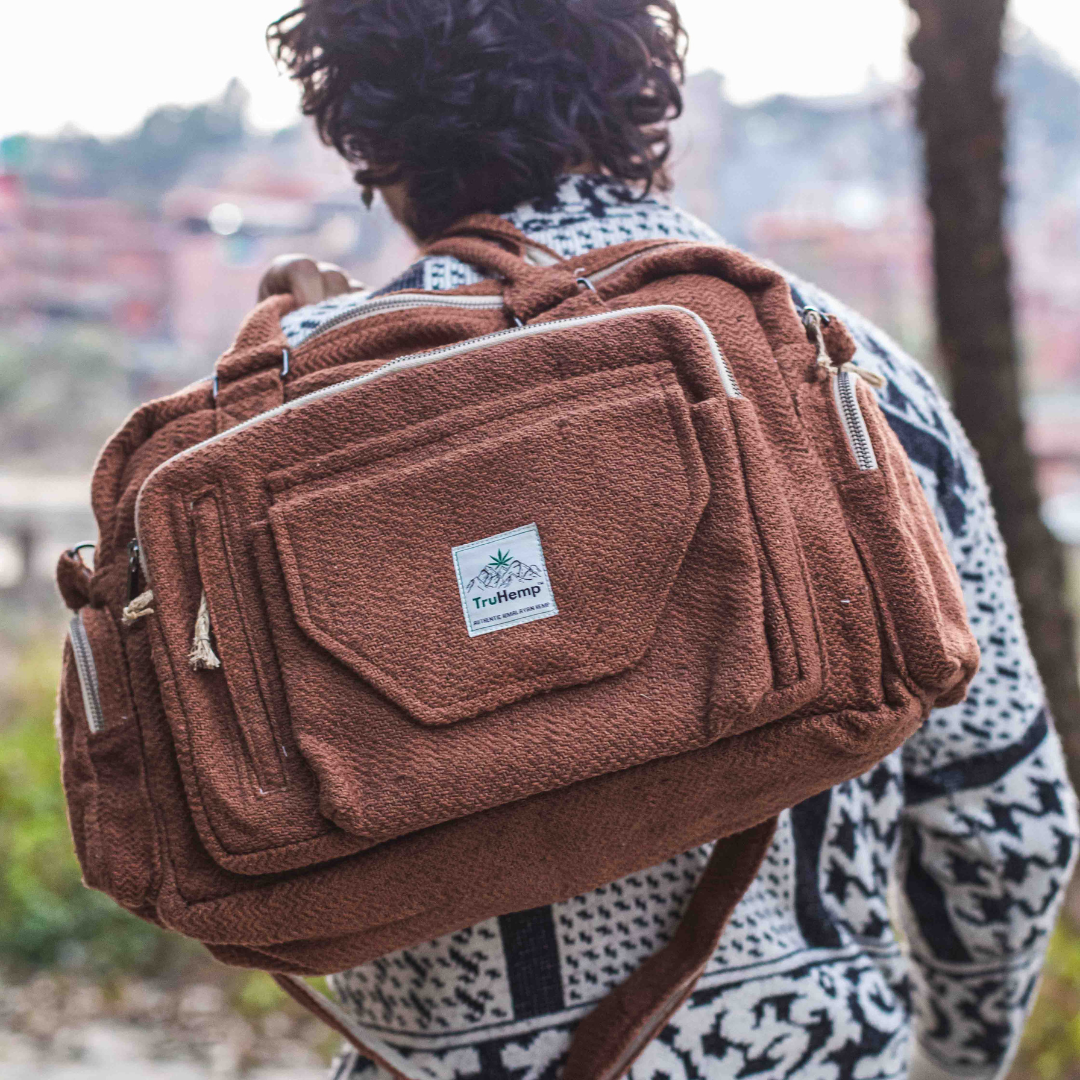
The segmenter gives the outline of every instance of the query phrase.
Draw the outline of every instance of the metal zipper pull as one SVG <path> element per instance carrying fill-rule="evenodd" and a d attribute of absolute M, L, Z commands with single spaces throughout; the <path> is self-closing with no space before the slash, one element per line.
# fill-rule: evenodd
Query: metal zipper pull
<path fill-rule="evenodd" d="M 141 566 L 139 539 L 133 538 L 128 545 L 128 580 L 127 585 L 128 601 L 122 612 L 122 625 L 128 629 L 141 619 L 154 614 L 153 604 L 154 594 L 150 589 L 139 593 Z"/>
<path fill-rule="evenodd" d="M 860 471 L 869 471 L 877 468 L 877 461 L 872 442 L 859 403 L 853 378 L 858 376 L 879 389 L 886 381 L 879 375 L 850 362 L 837 366 L 830 356 L 824 339 L 823 328 L 830 318 L 814 308 L 808 307 L 802 310 L 802 320 L 810 338 L 818 350 L 816 361 L 819 374 L 830 382 L 839 417 L 853 455 Z"/>
<path fill-rule="evenodd" d="M 129 604 L 139 595 L 140 558 L 139 542 L 136 537 L 129 542 L 127 549 L 128 555 L 127 600 Z"/>
<path fill-rule="evenodd" d="M 836 365 L 830 356 L 824 338 L 823 329 L 830 319 L 813 307 L 806 307 L 802 314 L 802 320 L 812 341 L 817 348 L 816 363 L 819 369 L 829 376 L 835 376 L 842 372 L 859 377 L 876 389 L 882 389 L 886 384 L 886 380 L 879 374 L 849 361 L 841 365 Z"/>
<path fill-rule="evenodd" d="M 802 312 L 802 320 L 810 338 L 817 348 L 816 364 L 828 374 L 833 375 L 838 371 L 829 355 L 824 338 L 823 329 L 825 320 L 820 312 L 815 308 L 809 307 Z"/>

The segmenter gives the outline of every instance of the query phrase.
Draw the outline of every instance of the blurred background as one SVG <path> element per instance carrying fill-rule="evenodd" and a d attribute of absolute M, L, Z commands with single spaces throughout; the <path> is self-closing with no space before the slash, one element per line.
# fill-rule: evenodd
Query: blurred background
<path fill-rule="evenodd" d="M 274 255 L 297 250 L 340 263 L 373 286 L 407 265 L 412 247 L 379 204 L 364 213 L 348 170 L 297 116 L 295 89 L 276 72 L 263 44 L 263 29 L 287 7 L 267 0 L 188 0 L 182 10 L 121 0 L 92 4 L 6 5 L 4 66 L 0 70 L 0 1075 L 13 1078 L 313 1077 L 322 1075 L 335 1039 L 284 1002 L 268 979 L 215 967 L 200 951 L 138 922 L 80 885 L 65 822 L 52 729 L 53 700 L 65 615 L 50 579 L 59 550 L 95 536 L 86 494 L 98 447 L 134 406 L 206 375 L 253 302 L 260 273 Z M 914 100 L 918 77 L 906 54 L 914 20 L 902 0 L 773 0 L 739 7 L 717 0 L 681 0 L 692 41 L 685 116 L 677 123 L 676 198 L 734 242 L 812 279 L 878 322 L 933 369 L 937 363 L 930 226 Z M 1002 86 L 1007 96 L 1008 231 L 1013 259 L 1023 410 L 1043 510 L 1073 582 L 1080 549 L 1080 12 L 1059 0 L 1014 0 L 1005 33 Z M 1055 940 L 1044 985 L 1014 1076 L 1048 1080 L 1080 1076 L 1080 920 L 1067 914 Z"/>

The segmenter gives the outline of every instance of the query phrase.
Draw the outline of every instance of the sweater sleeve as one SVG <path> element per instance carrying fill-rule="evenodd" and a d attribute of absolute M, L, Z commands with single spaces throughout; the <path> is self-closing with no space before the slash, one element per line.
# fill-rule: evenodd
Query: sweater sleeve
<path fill-rule="evenodd" d="M 937 517 L 961 581 L 969 618 L 982 652 L 982 663 L 963 704 L 935 711 L 902 750 L 905 788 L 901 851 L 895 881 L 898 913 L 909 951 L 916 1040 L 913 1080 L 933 1080 L 948 1074 L 990 1080 L 1007 1072 L 1034 998 L 1049 939 L 1074 863 L 1080 835 L 1076 802 L 1026 634 L 979 459 L 927 373 L 882 332 L 808 286 L 810 302 L 847 320 L 860 349 L 856 362 L 879 371 L 887 380 L 880 404 L 906 450 Z"/>
<path fill-rule="evenodd" d="M 1015 592 L 978 461 L 952 420 L 954 438 L 968 483 L 964 530 L 946 537 L 961 577 L 970 618 L 984 658 L 964 704 L 935 712 L 904 749 L 905 806 L 899 878 L 902 920 L 911 951 L 918 1053 L 938 1067 L 968 1076 L 997 1077 L 1008 1069 L 1034 996 L 1049 938 L 1073 866 L 1078 836 L 1076 803 L 1021 620 Z"/>

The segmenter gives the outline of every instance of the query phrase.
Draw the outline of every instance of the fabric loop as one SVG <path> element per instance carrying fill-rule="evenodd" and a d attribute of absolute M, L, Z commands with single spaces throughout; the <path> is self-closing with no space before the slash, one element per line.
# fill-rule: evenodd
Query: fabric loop
<path fill-rule="evenodd" d="M 577 273 L 564 262 L 551 266 L 539 267 L 531 265 L 522 257 L 511 252 L 495 241 L 469 236 L 453 236 L 437 242 L 426 250 L 429 255 L 449 255 L 498 275 L 505 282 L 504 299 L 508 313 L 524 323 L 580 292 Z"/>
<path fill-rule="evenodd" d="M 65 604 L 72 611 L 78 611 L 90 602 L 91 569 L 85 565 L 77 548 L 60 554 L 56 574 L 58 587 Z"/>

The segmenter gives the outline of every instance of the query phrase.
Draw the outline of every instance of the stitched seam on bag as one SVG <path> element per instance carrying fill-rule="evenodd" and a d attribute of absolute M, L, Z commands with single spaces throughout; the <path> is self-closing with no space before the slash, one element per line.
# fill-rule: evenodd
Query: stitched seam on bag
<path fill-rule="evenodd" d="M 917 685 L 908 669 L 902 650 L 900 638 L 888 608 L 878 574 L 869 553 L 870 547 L 857 524 L 845 512 L 845 519 L 864 575 L 868 583 L 875 607 L 876 620 L 880 623 L 879 634 L 882 640 L 883 650 L 891 661 L 896 673 L 909 692 L 917 699 L 922 699 L 926 691 Z M 887 691 L 885 684 L 886 670 L 883 664 L 882 677 L 883 693 Z M 886 693 L 882 705 L 890 706 Z"/>
<path fill-rule="evenodd" d="M 198 914 L 205 919 L 215 919 L 215 908 L 228 908 L 238 904 L 242 915 L 241 921 L 233 918 L 231 922 L 244 921 L 243 915 L 250 915 L 253 896 L 257 896 L 264 890 L 272 894 L 278 891 L 295 892 L 296 878 L 220 897 L 190 901 L 183 897 L 174 870 L 174 883 L 176 891 L 188 911 Z M 351 936 L 356 930 L 343 930 L 328 937 L 311 936 L 300 941 L 290 940 L 255 945 L 243 943 L 232 946 L 275 959 L 267 950 L 271 950 L 277 945 L 293 945 L 332 941 Z M 432 902 L 403 914 L 367 925 L 359 932 L 382 930 L 415 918 L 430 911 L 443 900 L 442 894 L 431 893 Z M 317 873 L 328 868 L 313 866 L 304 866 L 300 870 Z M 181 931 L 186 936 L 196 936 L 200 930 L 191 931 Z"/>
<path fill-rule="evenodd" d="M 812 577 L 796 522 L 795 525 L 796 535 L 800 537 L 796 550 L 802 581 L 809 604 L 813 637 L 817 646 L 819 669 L 822 689 L 828 685 L 831 675 L 825 637 L 818 612 L 817 598 L 814 590 Z"/>
<path fill-rule="evenodd" d="M 792 509 L 795 532 L 798 542 L 795 546 L 805 590 L 810 603 L 813 632 L 818 651 L 822 691 L 828 688 L 832 677 L 829 663 L 827 646 L 818 611 L 818 604 L 813 582 L 813 576 L 807 558 L 797 520 Z M 842 502 L 831 475 L 831 471 L 813 440 L 811 430 L 807 425 L 798 408 L 798 400 L 793 391 L 792 402 L 792 415 L 803 438 L 804 446 L 800 448 L 831 495 L 838 513 L 844 515 Z"/>
<path fill-rule="evenodd" d="M 747 450 L 739 436 L 738 424 L 732 423 L 732 432 L 742 469 L 743 486 L 753 528 L 757 534 L 766 568 L 772 579 L 794 649 L 799 672 L 795 685 L 808 679 L 800 641 L 790 609 L 790 601 L 775 568 L 775 559 L 761 525 L 759 511 L 752 494 L 747 465 Z M 791 548 L 796 549 L 802 547 L 792 521 L 784 520 L 782 524 L 791 528 L 785 529 L 791 534 Z M 803 580 L 802 584 L 805 592 L 807 583 Z M 780 691 L 790 688 L 775 688 Z"/>
<path fill-rule="evenodd" d="M 334 631 L 327 627 L 323 620 L 315 616 L 307 599 L 309 590 L 295 554 L 296 546 L 287 516 L 281 513 L 278 519 L 284 525 L 289 541 L 288 556 L 304 593 L 304 612 L 309 621 L 340 648 L 354 656 L 361 658 L 404 698 L 417 702 L 427 711 L 436 715 L 445 715 L 451 708 L 433 706 L 403 686 L 364 651 L 339 640 Z M 676 391 L 663 381 L 661 376 L 653 375 L 659 386 L 662 399 L 669 413 L 669 424 L 683 470 L 683 477 L 688 497 L 678 524 L 678 533 L 682 533 L 693 519 L 692 509 L 694 502 L 693 492 L 689 481 L 680 432 L 670 417 L 671 405 L 668 394 Z M 603 647 L 602 639 L 582 656 L 563 666 L 545 671 L 547 677 L 573 671 L 595 662 L 596 655 Z M 652 639 L 650 634 L 643 648 L 633 647 L 603 662 L 609 666 L 616 663 L 625 666 L 644 653 Z M 664 562 L 664 575 L 668 573 L 672 563 L 685 560 L 686 548 L 693 539 L 692 535 Z M 506 691 L 535 681 L 535 677 L 524 677 L 503 682 L 503 697 Z M 466 704 L 477 700 L 477 695 L 464 695 L 449 700 L 450 705 Z M 503 701 L 491 706 L 481 706 L 482 710 L 501 707 Z M 601 676 L 585 673 L 582 678 L 595 679 Z M 664 607 L 657 612 L 657 623 L 662 616 Z M 643 396 L 639 394 L 628 399 L 632 401 Z M 535 426 L 551 422 L 545 419 Z M 693 437 L 692 424 L 688 434 Z M 609 404 L 624 404 L 623 400 Z"/>
<path fill-rule="evenodd" d="M 763 572 L 767 569 L 774 580 L 777 595 L 781 605 L 781 613 L 788 625 L 800 674 L 790 685 L 780 688 L 774 687 L 764 693 L 759 710 L 768 701 L 774 709 L 782 702 L 791 702 L 789 712 L 808 703 L 806 698 L 799 699 L 811 684 L 811 675 L 806 671 L 807 653 L 799 647 L 799 637 L 795 633 L 792 621 L 783 599 L 783 591 L 770 563 L 769 567 L 762 567 Z M 820 674 L 820 683 L 823 687 L 827 679 L 827 671 L 823 639 L 800 537 L 792 516 L 791 521 L 792 549 L 798 564 L 798 580 L 809 609 L 809 628 Z M 749 529 L 757 535 L 758 543 L 755 548 L 763 558 L 769 559 L 763 533 L 760 528 L 757 511 L 750 494 L 748 471 L 745 466 L 747 451 L 739 434 L 740 429 L 729 401 L 727 418 L 735 455 L 742 473 L 743 489 L 748 510 Z"/>
<path fill-rule="evenodd" d="M 241 624 L 255 677 L 255 682 L 264 707 L 267 725 L 270 731 L 274 754 L 282 775 L 282 782 L 273 791 L 282 791 L 290 788 L 287 768 L 282 758 L 284 739 L 278 721 L 287 722 L 287 717 L 277 717 L 269 702 L 273 697 L 271 680 L 266 674 L 258 651 L 253 644 L 249 618 L 244 607 L 244 596 L 237 584 L 236 562 L 226 520 L 231 515 L 230 504 L 215 490 L 214 497 L 218 507 L 219 528 L 230 580 L 230 585 L 237 614 Z M 264 606 L 255 616 L 261 615 L 267 642 L 270 646 L 276 663 L 277 658 L 268 624 L 269 620 Z M 258 580 L 257 564 L 253 579 Z M 249 552 L 253 561 L 257 563 L 253 552 Z M 237 523 L 233 520 L 231 524 L 235 527 Z"/>
<path fill-rule="evenodd" d="M 898 673 L 906 685 L 916 697 L 921 697 L 928 692 L 928 688 L 921 686 L 909 666 L 908 660 L 904 655 L 903 636 L 897 628 L 886 600 L 886 592 L 877 567 L 871 556 L 872 546 L 857 523 L 850 522 L 849 527 L 856 541 L 856 548 L 875 597 L 875 601 L 882 612 L 882 618 L 890 632 L 886 642 Z M 923 578 L 922 585 L 924 594 L 937 598 L 937 593 L 928 568 L 915 566 L 915 572 Z M 941 645 L 939 636 L 939 648 L 947 662 L 948 654 L 947 646 Z"/>
<path fill-rule="evenodd" d="M 128 650 L 132 647 L 131 638 L 120 635 L 123 657 L 138 735 L 138 748 L 143 770 L 143 789 L 151 820 L 151 836 L 152 868 L 148 878 L 146 901 L 156 903 L 157 896 L 160 891 L 164 875 L 165 850 L 168 846 L 167 837 L 161 818 L 161 811 L 153 795 L 145 736 L 145 720 L 135 693 L 135 683 L 132 676 L 133 666 Z M 152 659 L 151 645 L 148 639 L 143 642 L 150 680 L 154 685 L 154 692 L 164 723 L 168 726 L 160 693 L 155 666 Z"/>

